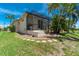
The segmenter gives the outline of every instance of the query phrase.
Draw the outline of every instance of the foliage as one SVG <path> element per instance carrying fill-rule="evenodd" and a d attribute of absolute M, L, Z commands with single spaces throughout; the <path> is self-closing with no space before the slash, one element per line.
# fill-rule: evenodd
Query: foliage
<path fill-rule="evenodd" d="M 4 27 L 4 29 L 2 30 L 7 31 L 8 29 L 8 27 Z"/>
<path fill-rule="evenodd" d="M 53 26 L 53 30 L 54 30 L 54 27 L 56 28 L 59 28 L 59 33 L 61 31 L 62 28 L 64 30 L 64 28 L 62 26 L 60 26 L 62 22 L 65 21 L 64 23 L 65 23 L 64 25 L 62 24 L 64 26 L 66 25 L 66 27 L 65 28 L 67 29 L 68 32 L 71 28 L 75 28 L 75 25 L 77 22 L 78 21 L 78 16 L 79 15 L 78 12 L 79 12 L 79 10 L 76 8 L 77 7 L 77 4 L 72 4 L 72 3 L 52 3 L 52 4 L 48 4 L 48 9 L 50 14 L 51 13 L 53 18 L 53 20 L 55 19 L 55 20 L 57 21 L 57 24 L 55 24 L 55 27 L 54 24 L 52 25 Z M 58 15 L 57 18 L 54 18 L 53 14 L 52 14 L 52 11 L 54 11 L 54 10 L 59 10 L 59 13 L 54 15 Z M 62 16 L 64 16 L 64 18 L 63 21 L 59 21 L 59 19 L 61 19 Z M 56 19 L 58 19 L 58 20 L 56 20 Z M 53 23 L 54 23 L 54 22 Z"/>
<path fill-rule="evenodd" d="M 0 32 L 2 30 L 0 27 Z"/>
<path fill-rule="evenodd" d="M 12 25 L 10 26 L 9 27 L 9 28 L 11 32 L 15 32 L 15 27 L 16 26 Z"/>
<path fill-rule="evenodd" d="M 65 20 L 64 16 L 61 16 L 55 15 L 53 19 L 52 18 L 52 22 L 51 27 L 55 34 L 56 33 L 60 33 L 58 32 L 65 30 L 63 31 L 67 30 L 66 20 Z"/>
<path fill-rule="evenodd" d="M 10 21 L 10 25 L 11 23 L 11 21 L 12 23 L 15 18 L 15 15 L 8 14 L 7 16 L 6 14 L 6 19 L 9 19 Z"/>

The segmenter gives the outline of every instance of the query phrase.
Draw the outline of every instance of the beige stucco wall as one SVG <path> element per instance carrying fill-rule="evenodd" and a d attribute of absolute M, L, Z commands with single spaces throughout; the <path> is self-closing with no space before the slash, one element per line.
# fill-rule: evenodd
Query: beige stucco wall
<path fill-rule="evenodd" d="M 18 26 L 20 26 L 19 31 L 21 33 L 26 33 L 26 17 L 23 18 L 24 21 L 19 23 L 21 24 Z"/>
<path fill-rule="evenodd" d="M 43 22 L 43 28 L 44 30 L 48 29 L 48 23 L 47 19 L 45 19 L 35 16 L 33 16 L 33 21 L 34 25 L 33 23 L 33 29 L 36 30 L 40 30 L 38 27 L 38 20 L 42 20 Z"/>
<path fill-rule="evenodd" d="M 38 20 L 42 20 L 44 22 L 43 25 L 43 29 L 46 30 L 48 29 L 48 23 L 47 19 L 39 18 L 41 17 L 35 16 L 33 14 L 33 20 L 32 18 L 33 22 L 33 30 L 40 30 L 38 27 Z M 24 15 L 23 15 L 22 19 L 25 21 L 21 22 L 20 23 L 18 26 L 18 22 L 15 22 L 16 27 L 20 26 L 19 27 L 19 29 L 16 28 L 16 32 L 25 33 L 26 33 L 27 25 L 26 19 L 27 20 L 26 14 Z"/>
<path fill-rule="evenodd" d="M 16 26 L 16 32 L 19 32 L 19 23 L 17 22 L 15 22 Z"/>
<path fill-rule="evenodd" d="M 44 23 L 43 24 L 44 29 L 47 30 L 48 30 L 48 20 L 44 19 L 43 20 Z"/>
<path fill-rule="evenodd" d="M 33 16 L 33 30 L 37 30 L 38 28 L 38 20 L 36 19 L 39 19 L 35 16 Z"/>

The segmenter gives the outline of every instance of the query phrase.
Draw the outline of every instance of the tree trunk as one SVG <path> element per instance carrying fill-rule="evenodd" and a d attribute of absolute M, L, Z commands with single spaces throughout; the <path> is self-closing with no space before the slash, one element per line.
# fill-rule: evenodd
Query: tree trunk
<path fill-rule="evenodd" d="M 56 30 L 53 32 L 56 34 L 60 34 L 60 29 Z"/>

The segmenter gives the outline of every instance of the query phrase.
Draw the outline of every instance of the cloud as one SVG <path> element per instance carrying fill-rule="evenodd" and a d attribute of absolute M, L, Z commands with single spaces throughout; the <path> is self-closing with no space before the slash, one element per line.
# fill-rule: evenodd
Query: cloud
<path fill-rule="evenodd" d="M 3 28 L 3 25 L 0 25 L 0 28 Z"/>
<path fill-rule="evenodd" d="M 21 12 L 13 11 L 8 9 L 0 8 L 0 12 L 2 13 L 9 14 L 17 15 L 21 15 L 22 13 Z"/>
<path fill-rule="evenodd" d="M 9 26 L 9 24 L 5 24 L 5 25 L 0 24 L 0 27 L 3 28 Z"/>

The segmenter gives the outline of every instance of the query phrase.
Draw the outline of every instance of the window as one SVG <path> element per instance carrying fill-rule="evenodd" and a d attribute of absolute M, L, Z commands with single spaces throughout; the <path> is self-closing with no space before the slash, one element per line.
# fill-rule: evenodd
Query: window
<path fill-rule="evenodd" d="M 28 30 L 32 30 L 32 26 L 33 22 L 32 24 L 32 19 L 33 18 L 29 17 L 27 19 L 27 28 Z"/>
<path fill-rule="evenodd" d="M 38 27 L 39 29 L 43 29 L 43 21 L 42 20 L 38 20 Z"/>

